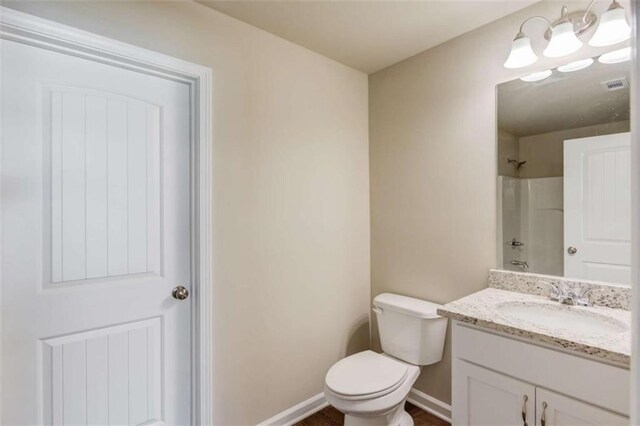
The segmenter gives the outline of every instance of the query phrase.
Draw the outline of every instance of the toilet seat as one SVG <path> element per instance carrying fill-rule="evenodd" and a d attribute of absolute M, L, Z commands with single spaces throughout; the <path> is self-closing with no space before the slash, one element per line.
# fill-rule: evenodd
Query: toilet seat
<path fill-rule="evenodd" d="M 408 375 L 408 366 L 404 363 L 373 351 L 367 350 L 345 358 L 334 365 L 327 374 L 325 382 L 327 388 L 337 396 L 346 400 L 359 400 L 377 398 L 392 392 L 402 385 Z"/>

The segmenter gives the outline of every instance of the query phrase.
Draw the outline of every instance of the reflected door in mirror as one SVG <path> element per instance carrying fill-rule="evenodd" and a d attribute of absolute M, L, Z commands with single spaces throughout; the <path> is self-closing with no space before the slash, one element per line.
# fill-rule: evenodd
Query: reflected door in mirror
<path fill-rule="evenodd" d="M 564 144 L 564 162 L 565 166 L 564 189 L 565 219 L 564 229 L 565 235 L 565 252 L 564 256 L 565 274 L 572 277 L 626 284 L 630 284 L 631 276 L 631 250 L 630 237 L 631 233 L 630 150 L 630 133 L 615 134 L 568 140 Z"/>

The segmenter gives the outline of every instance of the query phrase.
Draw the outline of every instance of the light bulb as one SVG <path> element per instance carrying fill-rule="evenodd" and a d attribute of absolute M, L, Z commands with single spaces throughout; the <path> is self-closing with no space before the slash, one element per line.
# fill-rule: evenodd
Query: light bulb
<path fill-rule="evenodd" d="M 546 70 L 544 71 L 536 72 L 526 76 L 519 78 L 523 81 L 528 82 L 534 82 L 543 80 L 547 78 L 552 74 L 552 70 Z"/>
<path fill-rule="evenodd" d="M 570 21 L 566 21 L 559 24 L 554 27 L 553 26 L 551 39 L 543 54 L 547 57 L 560 57 L 568 55 L 575 52 L 581 48 L 583 44 L 576 36 L 574 30 L 573 25 Z"/>
<path fill-rule="evenodd" d="M 600 22 L 594 35 L 589 42 L 589 46 L 600 47 L 608 46 L 628 40 L 631 35 L 631 29 L 627 21 L 624 9 L 620 5 L 617 1 L 614 1 L 607 11 L 602 14 L 600 18 Z"/>
<path fill-rule="evenodd" d="M 557 70 L 564 73 L 572 72 L 584 69 L 588 67 L 594 63 L 594 60 L 591 58 L 586 58 L 586 59 L 575 61 L 568 64 L 563 65 L 557 68 Z"/>
<path fill-rule="evenodd" d="M 625 48 L 609 52 L 602 55 L 598 59 L 600 63 L 607 64 L 614 64 L 623 62 L 627 61 L 631 59 L 631 47 L 627 47 Z"/>
<path fill-rule="evenodd" d="M 511 69 L 524 67 L 535 63 L 538 59 L 532 48 L 530 39 L 520 32 L 513 41 L 511 51 L 504 65 L 505 68 Z"/>

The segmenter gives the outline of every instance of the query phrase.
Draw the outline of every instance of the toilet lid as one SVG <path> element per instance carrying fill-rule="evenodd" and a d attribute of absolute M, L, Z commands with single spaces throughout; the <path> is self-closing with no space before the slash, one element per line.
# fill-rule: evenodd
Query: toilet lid
<path fill-rule="evenodd" d="M 327 374 L 325 383 L 328 388 L 335 393 L 349 397 L 364 396 L 374 394 L 382 395 L 394 390 L 404 381 L 408 369 L 406 365 L 383 355 L 368 350 L 345 358 L 334 365 Z"/>

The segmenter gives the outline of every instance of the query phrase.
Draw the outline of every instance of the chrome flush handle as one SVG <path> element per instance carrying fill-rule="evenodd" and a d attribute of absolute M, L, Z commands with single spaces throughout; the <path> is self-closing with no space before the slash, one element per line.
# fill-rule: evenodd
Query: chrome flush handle
<path fill-rule="evenodd" d="M 541 416 L 541 426 L 545 426 L 546 424 L 546 413 L 547 403 L 543 401 L 542 406 L 543 408 Z"/>
<path fill-rule="evenodd" d="M 522 417 L 523 422 L 523 426 L 528 426 L 526 419 L 527 419 L 527 406 L 528 396 L 524 394 L 523 398 Z"/>

